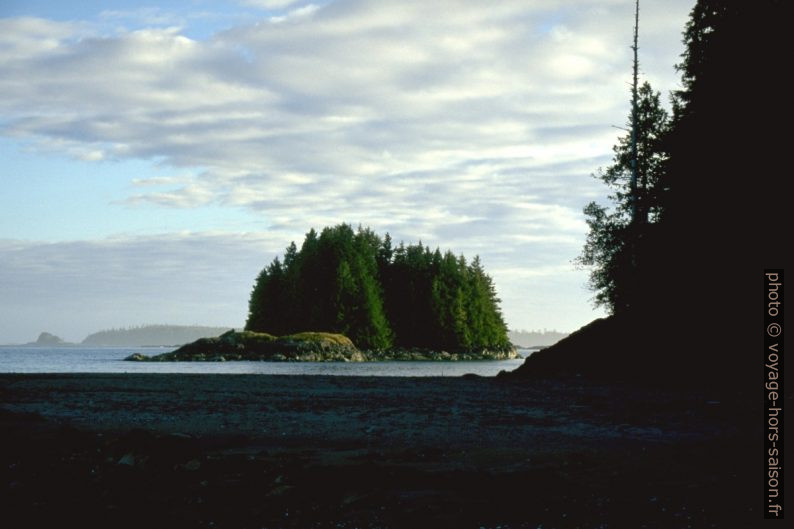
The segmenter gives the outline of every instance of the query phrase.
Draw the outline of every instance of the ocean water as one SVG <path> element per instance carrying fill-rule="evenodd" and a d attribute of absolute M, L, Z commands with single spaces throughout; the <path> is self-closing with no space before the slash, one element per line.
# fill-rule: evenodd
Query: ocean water
<path fill-rule="evenodd" d="M 166 347 L 38 347 L 0 346 L 0 373 L 184 373 L 316 375 L 361 376 L 405 376 L 414 377 L 437 376 L 459 376 L 470 373 L 482 376 L 493 376 L 502 370 L 511 371 L 523 363 L 523 359 L 491 361 L 438 362 L 428 361 L 372 362 L 272 362 L 250 361 L 208 362 L 131 362 L 122 360 L 134 352 L 153 355 L 174 350 Z M 521 351 L 522 355 L 529 351 Z"/>

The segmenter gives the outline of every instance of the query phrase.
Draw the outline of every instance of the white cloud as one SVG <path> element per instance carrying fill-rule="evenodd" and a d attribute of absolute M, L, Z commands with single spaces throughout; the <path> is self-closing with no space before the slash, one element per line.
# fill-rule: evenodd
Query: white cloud
<path fill-rule="evenodd" d="M 247 313 L 247 299 L 257 273 L 275 254 L 282 243 L 264 235 L 194 234 L 187 233 L 145 237 L 116 237 L 103 240 L 42 243 L 0 240 L 0 288 L 3 292 L 3 301 L 0 305 L 0 343 L 32 341 L 43 329 L 71 340 L 81 340 L 85 335 L 103 328 L 152 323 L 242 325 Z"/>
<path fill-rule="evenodd" d="M 34 17 L 21 17 L 8 19 L 0 18 L 0 61 L 5 62 L 13 61 L 20 64 L 30 60 L 35 60 L 50 54 L 56 54 L 63 49 L 63 46 L 68 45 L 68 40 L 77 38 L 86 31 L 86 25 L 73 22 L 56 22 Z"/>
<path fill-rule="evenodd" d="M 587 175 L 608 162 L 617 131 L 609 126 L 625 123 L 630 73 L 632 2 L 453 2 L 337 0 L 323 5 L 266 0 L 247 4 L 278 11 L 284 18 L 234 26 L 205 40 L 191 39 L 172 27 L 150 27 L 108 35 L 87 33 L 85 25 L 28 18 L 0 19 L 0 125 L 4 134 L 34 141 L 39 149 L 62 152 L 79 159 L 150 159 L 188 176 L 136 185 L 125 204 L 154 203 L 165 207 L 194 208 L 209 204 L 250 209 L 263 217 L 273 233 L 296 238 L 307 229 L 344 221 L 359 222 L 415 242 L 419 238 L 465 253 L 479 252 L 505 270 L 531 263 L 540 269 L 566 267 L 583 243 L 582 206 L 605 191 Z M 680 37 L 690 1 L 644 6 L 640 40 L 644 71 L 661 90 L 675 88 Z M 153 26 L 168 23 L 160 11 L 149 11 Z M 502 289 L 518 286 L 516 274 L 506 274 Z"/>

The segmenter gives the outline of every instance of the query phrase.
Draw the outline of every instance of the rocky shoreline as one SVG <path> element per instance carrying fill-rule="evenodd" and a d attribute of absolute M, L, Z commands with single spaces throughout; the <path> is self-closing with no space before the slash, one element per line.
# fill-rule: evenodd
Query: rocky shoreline
<path fill-rule="evenodd" d="M 278 337 L 265 333 L 231 330 L 217 337 L 200 339 L 171 352 L 152 356 L 136 353 L 124 359 L 130 361 L 164 362 L 179 361 L 234 361 L 245 360 L 252 361 L 336 362 L 403 361 L 451 361 L 502 360 L 520 358 L 517 350 L 512 347 L 497 349 L 476 349 L 461 351 L 438 351 L 422 348 L 394 348 L 379 350 L 360 350 L 345 335 L 315 332 L 305 332 L 282 337 Z"/>

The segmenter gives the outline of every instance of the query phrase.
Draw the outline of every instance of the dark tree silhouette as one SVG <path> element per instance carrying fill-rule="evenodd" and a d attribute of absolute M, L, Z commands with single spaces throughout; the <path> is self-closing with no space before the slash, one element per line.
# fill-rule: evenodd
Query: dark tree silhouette
<path fill-rule="evenodd" d="M 606 307 L 611 313 L 620 313 L 638 305 L 644 295 L 643 285 L 648 253 L 645 243 L 660 218 L 666 199 L 663 176 L 668 158 L 665 143 L 669 127 L 669 116 L 660 103 L 660 95 L 646 82 L 638 89 L 635 138 L 630 134 L 623 136 L 615 146 L 613 162 L 608 168 L 595 174 L 610 188 L 611 208 L 591 202 L 584 209 L 589 230 L 585 245 L 577 261 L 579 265 L 591 268 L 589 286 L 595 293 L 595 304 Z M 636 189 L 632 189 L 633 154 L 632 139 L 636 139 Z"/>
<path fill-rule="evenodd" d="M 637 231 L 630 229 L 626 197 L 626 140 L 617 145 L 613 166 L 599 176 L 613 189 L 613 209 L 591 204 L 586 211 L 591 229 L 581 261 L 594 267 L 595 299 L 615 312 L 611 317 L 593 322 L 555 345 L 529 358 L 519 373 L 579 373 L 628 379 L 686 380 L 699 385 L 724 384 L 733 390 L 753 381 L 750 374 L 759 372 L 763 268 L 784 268 L 787 245 L 783 219 L 785 214 L 783 177 L 787 175 L 787 135 L 779 131 L 787 123 L 788 85 L 784 67 L 788 20 L 787 3 L 776 0 L 697 0 L 684 32 L 685 51 L 678 68 L 682 76 L 682 89 L 673 94 L 673 114 L 662 142 L 648 135 L 647 175 L 645 194 L 640 189 Z M 635 245 L 636 266 L 630 265 L 629 245 Z M 658 105 L 647 99 L 650 109 Z"/>

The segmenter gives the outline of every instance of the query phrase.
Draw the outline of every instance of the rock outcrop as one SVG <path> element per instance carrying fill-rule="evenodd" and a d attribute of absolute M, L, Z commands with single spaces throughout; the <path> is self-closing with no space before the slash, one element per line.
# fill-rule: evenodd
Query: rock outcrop
<path fill-rule="evenodd" d="M 183 346 L 172 352 L 149 357 L 138 353 L 132 355 L 125 360 L 148 361 L 217 361 L 240 360 L 303 361 L 363 361 L 363 355 L 347 337 L 339 334 L 312 332 L 299 333 L 282 337 L 276 337 L 267 333 L 231 330 L 217 337 L 203 338 Z"/>
<path fill-rule="evenodd" d="M 501 372 L 499 378 L 508 380 L 579 377 L 583 379 L 645 384 L 715 386 L 734 387 L 746 378 L 745 357 L 740 349 L 702 346 L 702 339 L 694 335 L 686 335 L 682 330 L 663 325 L 657 320 L 626 315 L 596 319 L 553 345 L 530 355 L 521 366 L 511 372 Z"/>
<path fill-rule="evenodd" d="M 596 319 L 553 345 L 531 354 L 520 367 L 511 372 L 503 372 L 500 376 L 509 378 L 560 376 L 594 376 L 603 377 L 617 374 L 620 367 L 619 359 L 625 356 L 626 345 L 624 341 L 626 338 L 621 325 L 614 317 Z"/>
<path fill-rule="evenodd" d="M 27 345 L 45 346 L 50 346 L 69 345 L 63 339 L 55 335 L 48 332 L 41 332 L 38 338 L 35 342 L 31 342 L 31 343 Z"/>
<path fill-rule="evenodd" d="M 452 352 L 431 350 L 419 348 L 393 348 L 381 350 L 359 350 L 348 337 L 340 334 L 317 332 L 304 332 L 281 337 L 276 337 L 267 333 L 231 330 L 217 337 L 203 338 L 183 346 L 172 352 L 151 356 L 135 353 L 125 359 L 131 361 L 219 361 L 242 360 L 291 361 L 326 362 L 331 361 L 352 362 L 369 361 L 416 361 L 420 360 L 443 361 L 478 360 L 497 360 L 518 358 L 517 351 L 511 347 L 493 350 L 477 350 Z"/>

